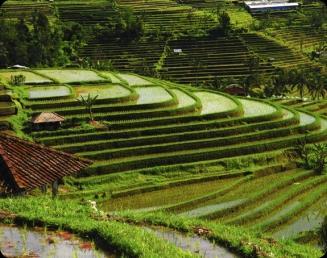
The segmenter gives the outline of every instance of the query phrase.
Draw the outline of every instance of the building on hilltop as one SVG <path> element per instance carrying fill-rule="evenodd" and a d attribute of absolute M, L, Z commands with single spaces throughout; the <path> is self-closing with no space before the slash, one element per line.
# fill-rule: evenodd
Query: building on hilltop
<path fill-rule="evenodd" d="M 45 146 L 26 141 L 0 132 L 0 195 L 23 194 L 39 187 L 45 189 L 48 184 L 52 186 L 53 195 L 56 195 L 58 190 L 58 181 L 65 176 L 76 174 L 90 165 L 92 162 L 88 160 L 76 157 L 70 154 L 54 150 Z"/>
<path fill-rule="evenodd" d="M 43 112 L 39 114 L 32 118 L 31 122 L 33 126 L 33 128 L 38 130 L 41 129 L 58 129 L 61 125 L 62 122 L 65 121 L 64 117 L 61 116 L 56 113 L 50 112 Z"/>
<path fill-rule="evenodd" d="M 299 3 L 295 2 L 290 2 L 287 0 L 270 0 L 272 1 L 267 0 L 264 0 L 260 1 L 245 1 L 244 4 L 246 9 L 251 13 L 264 13 L 272 11 L 285 11 L 294 10 L 298 8 L 299 7 Z"/>

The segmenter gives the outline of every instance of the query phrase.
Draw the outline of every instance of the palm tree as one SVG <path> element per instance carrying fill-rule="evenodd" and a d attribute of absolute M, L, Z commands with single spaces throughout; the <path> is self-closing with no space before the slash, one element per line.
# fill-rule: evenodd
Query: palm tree
<path fill-rule="evenodd" d="M 90 92 L 87 96 L 87 98 L 84 98 L 82 95 L 80 99 L 77 99 L 78 102 L 84 106 L 85 106 L 86 110 L 88 111 L 89 115 L 91 121 L 94 121 L 93 115 L 92 108 L 95 103 L 95 102 L 98 97 L 98 95 L 93 96 L 91 96 Z"/>
<path fill-rule="evenodd" d="M 271 93 L 274 95 L 278 96 L 285 95 L 288 91 L 288 87 L 287 87 L 290 83 L 290 74 L 288 70 L 284 69 L 277 69 L 276 74 L 277 75 L 272 76 L 271 83 L 271 88 L 272 86 Z"/>
<path fill-rule="evenodd" d="M 325 97 L 327 94 L 327 79 L 326 75 L 325 75 L 318 73 L 317 73 L 315 77 L 315 98 L 319 100 L 321 96 L 321 98 L 325 98 Z"/>
<path fill-rule="evenodd" d="M 313 99 L 320 99 L 320 97 L 323 98 L 327 95 L 327 87 L 326 89 L 327 82 L 327 78 L 325 74 L 323 74 L 312 72 L 308 77 L 307 83 L 308 85 L 308 89 L 310 94 Z"/>
<path fill-rule="evenodd" d="M 289 84 L 291 85 L 291 89 L 293 90 L 296 88 L 299 92 L 301 100 L 303 100 L 304 96 L 305 89 L 307 86 L 307 82 L 308 80 L 307 75 L 304 69 L 303 68 L 298 70 L 298 69 L 295 68 L 289 72 Z"/>

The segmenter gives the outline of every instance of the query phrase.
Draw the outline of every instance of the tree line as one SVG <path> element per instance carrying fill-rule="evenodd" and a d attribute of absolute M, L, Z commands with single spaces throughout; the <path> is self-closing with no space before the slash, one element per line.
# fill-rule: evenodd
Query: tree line
<path fill-rule="evenodd" d="M 226 90 L 231 85 L 236 85 L 243 89 L 244 95 L 250 95 L 260 97 L 282 97 L 295 92 L 297 93 L 299 98 L 304 99 L 307 95 L 312 99 L 317 100 L 325 98 L 327 95 L 327 73 L 322 68 L 316 67 L 311 67 L 277 68 L 272 75 L 264 75 L 257 73 L 255 67 L 258 65 L 255 63 L 251 66 L 249 63 L 249 74 L 238 80 L 232 78 L 226 79 L 222 79 L 216 76 L 209 85 L 211 88 L 222 91 Z"/>
<path fill-rule="evenodd" d="M 128 8 L 118 8 L 115 1 L 108 1 L 106 8 L 110 8 L 114 13 L 106 21 L 91 27 L 87 27 L 75 22 L 62 22 L 59 18 L 51 22 L 44 13 L 37 11 L 33 12 L 29 19 L 20 18 L 19 20 L 4 19 L 0 19 L 0 67 L 5 67 L 17 64 L 33 67 L 44 67 L 63 66 L 70 63 L 79 63 L 80 59 L 80 50 L 87 42 L 91 35 L 99 42 L 108 42 L 131 41 L 142 36 L 144 31 L 142 18 L 138 17 Z"/>
<path fill-rule="evenodd" d="M 35 11 L 32 15 L 31 19 L 27 21 L 23 17 L 17 21 L 6 19 L 0 20 L 0 67 L 6 67 L 15 64 L 37 67 L 40 66 L 61 66 L 67 63 L 76 55 L 84 36 L 81 27 L 77 24 L 63 24 L 58 21 L 50 23 L 49 19 L 41 12 Z"/>

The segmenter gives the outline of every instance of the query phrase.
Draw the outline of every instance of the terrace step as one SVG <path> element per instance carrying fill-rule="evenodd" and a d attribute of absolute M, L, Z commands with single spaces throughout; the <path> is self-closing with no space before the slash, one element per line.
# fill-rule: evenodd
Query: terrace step
<path fill-rule="evenodd" d="M 327 138 L 327 127 L 313 132 L 308 136 L 305 134 L 297 134 L 287 137 L 280 137 L 269 140 L 256 142 L 257 143 L 249 143 L 242 145 L 232 145 L 227 147 L 205 148 L 197 150 L 179 151 L 172 153 L 164 153 L 151 155 L 141 156 L 134 159 L 133 157 L 102 162 L 97 162 L 90 170 L 90 172 L 99 174 L 119 172 L 135 169 L 139 169 L 147 167 L 153 167 L 168 164 L 184 164 L 199 161 L 211 160 L 216 159 L 237 156 L 241 153 L 243 155 L 267 151 L 277 150 L 296 145 L 298 141 L 305 138 L 308 140 L 321 140 Z"/>
<path fill-rule="evenodd" d="M 258 132 L 259 131 L 271 128 L 277 129 L 297 123 L 296 118 L 292 117 L 290 118 L 286 117 L 284 121 L 280 120 L 256 123 L 247 125 L 238 125 L 233 127 L 215 128 L 210 129 L 209 125 L 205 125 L 205 130 L 199 126 L 202 124 L 198 124 L 198 129 L 194 125 L 191 131 L 184 131 L 178 132 L 182 127 L 179 128 L 175 127 L 156 128 L 147 131 L 143 130 L 129 132 L 108 132 L 102 134 L 102 139 L 90 141 L 89 142 L 81 134 L 80 143 L 70 144 L 61 144 L 53 147 L 63 151 L 72 152 L 78 152 L 102 150 L 112 148 L 133 147 L 150 144 L 154 144 L 179 142 L 187 140 L 198 139 L 208 139 L 216 137 L 224 137 L 231 136 L 242 133 Z M 105 137 L 108 140 L 103 140 Z"/>

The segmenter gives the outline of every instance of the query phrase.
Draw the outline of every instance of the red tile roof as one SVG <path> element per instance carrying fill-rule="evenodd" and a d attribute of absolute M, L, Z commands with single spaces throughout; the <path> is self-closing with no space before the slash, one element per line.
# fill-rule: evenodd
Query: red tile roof
<path fill-rule="evenodd" d="M 0 132 L 0 177 L 11 181 L 6 183 L 15 188 L 14 191 L 27 191 L 37 187 L 49 184 L 60 178 L 77 173 L 91 164 L 92 162 L 88 160 L 79 158 L 67 153 L 57 151 L 47 147 L 20 139 Z"/>
<path fill-rule="evenodd" d="M 36 124 L 39 123 L 44 123 L 59 122 L 63 122 L 65 120 L 64 117 L 61 116 L 56 113 L 48 112 L 43 112 L 36 116 L 37 117 L 32 118 L 32 123 Z"/>

